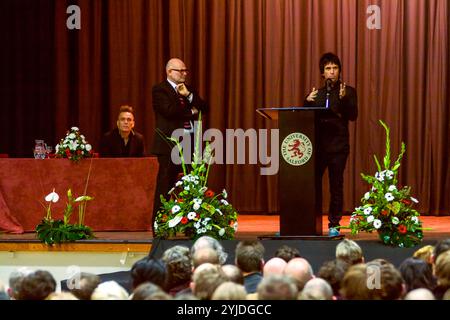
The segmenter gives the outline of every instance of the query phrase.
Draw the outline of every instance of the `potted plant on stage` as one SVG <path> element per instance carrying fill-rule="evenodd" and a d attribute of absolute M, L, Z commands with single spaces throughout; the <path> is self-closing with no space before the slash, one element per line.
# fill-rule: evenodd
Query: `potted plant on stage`
<path fill-rule="evenodd" d="M 59 201 L 59 196 L 54 190 L 44 198 L 48 204 L 45 208 L 46 214 L 41 223 L 36 226 L 37 237 L 43 242 L 48 245 L 58 244 L 66 242 L 71 242 L 83 239 L 92 239 L 94 236 L 90 227 L 84 225 L 84 220 L 86 212 L 86 203 L 94 199 L 92 197 L 85 195 L 74 198 L 71 189 L 68 189 L 67 194 L 67 204 L 63 214 L 63 219 L 55 219 L 52 217 L 51 204 Z M 70 224 L 70 219 L 76 206 L 78 206 L 78 222 L 74 224 Z"/>
<path fill-rule="evenodd" d="M 352 234 L 356 234 L 361 231 L 370 232 L 377 231 L 383 244 L 401 247 L 411 247 L 421 243 L 423 236 L 423 230 L 419 212 L 412 207 L 419 202 L 417 199 L 411 196 L 411 188 L 407 186 L 401 187 L 396 186 L 398 182 L 397 177 L 401 161 L 406 149 L 406 145 L 402 142 L 401 147 L 401 151 L 396 161 L 391 165 L 390 150 L 390 131 L 386 124 L 380 120 L 380 124 L 384 127 L 386 134 L 386 153 L 381 164 L 374 154 L 375 161 L 378 171 L 373 176 L 361 174 L 362 178 L 370 184 L 370 190 L 366 192 L 361 201 L 361 205 L 355 209 L 350 219 L 350 227 Z"/>
<path fill-rule="evenodd" d="M 167 195 L 161 195 L 161 206 L 155 219 L 154 228 L 156 236 L 160 238 L 167 239 L 173 238 L 181 235 L 190 239 L 196 239 L 202 236 L 207 235 L 217 239 L 233 239 L 237 228 L 237 223 L 238 213 L 228 201 L 228 194 L 224 188 L 219 194 L 208 188 L 207 182 L 212 160 L 211 148 L 207 142 L 203 156 L 199 155 L 199 138 L 201 130 L 201 124 L 200 124 L 196 133 L 196 141 L 194 151 L 194 160 L 189 171 L 186 165 L 183 155 L 183 151 L 179 141 L 173 138 L 166 137 L 160 132 L 157 133 L 177 147 L 181 158 L 181 162 L 183 171 L 182 175 Z M 201 116 L 199 117 L 199 123 L 201 123 Z"/>

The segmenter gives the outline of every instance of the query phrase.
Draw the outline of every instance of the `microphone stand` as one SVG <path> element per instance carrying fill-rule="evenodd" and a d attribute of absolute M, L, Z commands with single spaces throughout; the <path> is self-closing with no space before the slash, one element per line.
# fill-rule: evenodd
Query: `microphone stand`
<path fill-rule="evenodd" d="M 325 109 L 329 109 L 329 103 L 331 87 L 330 84 L 331 80 L 329 79 L 327 79 L 326 82 L 326 94 Z"/>

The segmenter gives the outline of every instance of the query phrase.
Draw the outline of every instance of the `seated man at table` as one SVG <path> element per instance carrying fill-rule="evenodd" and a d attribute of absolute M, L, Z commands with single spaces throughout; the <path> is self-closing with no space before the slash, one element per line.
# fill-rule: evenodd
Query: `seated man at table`
<path fill-rule="evenodd" d="M 120 108 L 117 123 L 117 128 L 114 129 L 106 133 L 101 139 L 99 151 L 101 157 L 143 157 L 145 154 L 144 139 L 143 135 L 133 130 L 135 124 L 133 107 L 126 105 L 122 105 Z"/>

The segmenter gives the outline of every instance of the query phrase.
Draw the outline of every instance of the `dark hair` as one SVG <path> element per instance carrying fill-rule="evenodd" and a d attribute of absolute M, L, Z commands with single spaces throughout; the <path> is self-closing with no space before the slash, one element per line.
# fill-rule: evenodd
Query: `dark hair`
<path fill-rule="evenodd" d="M 321 56 L 319 64 L 320 72 L 323 75 L 325 66 L 331 63 L 335 64 L 339 67 L 339 71 L 341 71 L 341 63 L 339 57 L 333 53 L 330 52 L 323 54 L 322 57 Z"/>
<path fill-rule="evenodd" d="M 283 245 L 277 249 L 275 253 L 275 257 L 278 257 L 288 262 L 292 259 L 297 257 L 301 257 L 299 250 L 293 247 L 291 247 L 287 245 Z"/>
<path fill-rule="evenodd" d="M 425 288 L 431 291 L 435 289 L 436 284 L 434 279 L 431 265 L 420 259 L 416 258 L 407 258 L 400 264 L 399 270 L 406 285 L 407 292 L 419 288 Z"/>
<path fill-rule="evenodd" d="M 165 291 L 167 280 L 167 269 L 165 264 L 163 261 L 149 258 L 149 256 L 135 262 L 131 269 L 131 273 L 132 283 L 134 289 L 144 282 L 150 282 L 157 285 Z"/>
<path fill-rule="evenodd" d="M 450 238 L 445 239 L 441 240 L 435 245 L 433 252 L 434 259 L 434 263 L 436 263 L 437 259 L 441 253 L 442 253 L 450 249 Z"/>
<path fill-rule="evenodd" d="M 122 105 L 119 110 L 119 114 L 123 112 L 128 112 L 134 115 L 134 111 L 132 106 L 126 105 Z"/>

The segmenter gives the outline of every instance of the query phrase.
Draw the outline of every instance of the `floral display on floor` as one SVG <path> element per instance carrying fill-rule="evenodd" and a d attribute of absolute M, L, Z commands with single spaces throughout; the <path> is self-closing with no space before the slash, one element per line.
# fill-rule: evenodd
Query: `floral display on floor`
<path fill-rule="evenodd" d="M 61 139 L 59 143 L 55 148 L 55 158 L 67 158 L 73 162 L 77 162 L 82 159 L 92 157 L 93 153 L 92 146 L 86 141 L 85 136 L 81 134 L 78 127 L 72 127 L 66 134 L 65 138 Z"/>
<path fill-rule="evenodd" d="M 402 247 L 410 247 L 415 246 L 421 242 L 423 237 L 423 230 L 419 212 L 412 207 L 419 202 L 417 199 L 411 196 L 411 188 L 407 186 L 399 187 L 397 178 L 401 160 L 406 150 L 406 145 L 402 142 L 400 154 L 395 162 L 391 165 L 390 140 L 390 131 L 388 127 L 384 122 L 380 120 L 380 124 L 384 127 L 386 134 L 386 153 L 381 164 L 374 154 L 375 161 L 378 171 L 373 176 L 361 174 L 362 178 L 370 185 L 370 190 L 366 192 L 361 200 L 361 205 L 355 209 L 350 219 L 350 227 L 352 234 L 356 234 L 361 231 L 370 232 L 377 231 L 382 242 L 387 245 Z"/>
<path fill-rule="evenodd" d="M 190 239 L 196 239 L 202 236 L 207 235 L 217 239 L 233 239 L 238 225 L 237 221 L 238 213 L 228 201 L 228 195 L 225 189 L 218 193 L 208 188 L 207 184 L 209 171 L 211 166 L 211 150 L 208 144 L 206 145 L 203 157 L 198 156 L 198 148 L 199 142 L 196 143 L 194 154 L 194 160 L 189 171 L 183 159 L 183 152 L 180 143 L 176 139 L 165 137 L 169 141 L 177 146 L 182 160 L 183 173 L 180 178 L 166 196 L 161 195 L 161 201 L 162 205 L 157 214 L 154 225 L 154 230 L 157 237 L 165 239 L 176 237 L 181 235 Z"/>
<path fill-rule="evenodd" d="M 71 189 L 68 189 L 67 194 L 67 204 L 63 214 L 63 220 L 59 219 L 55 220 L 52 216 L 51 205 L 59 201 L 59 196 L 54 190 L 44 198 L 48 205 L 44 205 L 46 214 L 43 220 L 36 227 L 37 238 L 48 245 L 52 245 L 67 242 L 72 242 L 78 240 L 95 238 L 91 229 L 91 228 L 84 225 L 84 220 L 86 212 L 86 207 L 87 201 L 93 200 L 93 197 L 85 195 L 74 198 Z M 70 219 L 74 210 L 78 205 L 78 222 L 74 224 L 70 224 Z"/>

